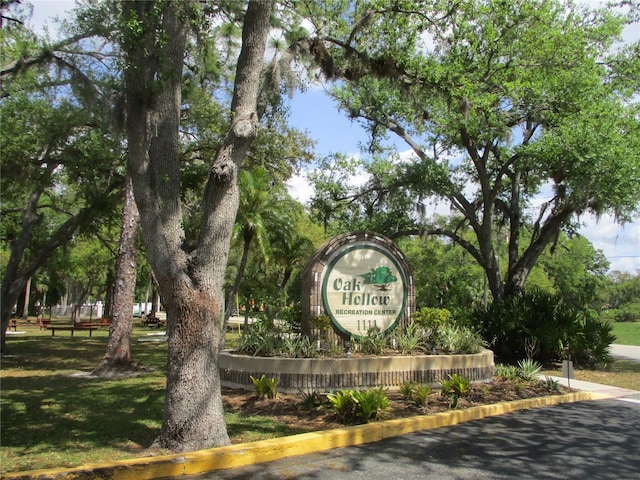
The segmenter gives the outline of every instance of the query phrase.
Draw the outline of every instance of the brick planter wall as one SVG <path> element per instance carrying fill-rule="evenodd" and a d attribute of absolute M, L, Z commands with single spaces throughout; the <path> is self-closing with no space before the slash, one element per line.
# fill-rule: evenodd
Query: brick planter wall
<path fill-rule="evenodd" d="M 320 392 L 343 389 L 365 389 L 378 387 L 397 388 L 407 381 L 413 381 L 425 384 L 436 384 L 451 374 L 459 374 L 475 382 L 487 382 L 493 379 L 495 368 L 492 350 L 484 350 L 480 353 L 467 355 L 427 355 L 403 356 L 300 359 L 269 357 L 255 357 L 234 354 L 228 351 L 223 352 L 220 357 L 220 372 L 223 386 L 250 390 L 254 389 L 250 376 L 260 378 L 263 374 L 268 378 L 278 378 L 277 390 L 283 392 L 316 391 Z"/>

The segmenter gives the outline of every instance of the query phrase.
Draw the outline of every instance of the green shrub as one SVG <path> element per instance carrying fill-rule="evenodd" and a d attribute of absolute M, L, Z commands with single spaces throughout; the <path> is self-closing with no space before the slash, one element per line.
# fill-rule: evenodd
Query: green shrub
<path fill-rule="evenodd" d="M 403 382 L 399 389 L 399 391 L 403 397 L 403 398 L 407 400 L 411 400 L 414 388 L 418 385 L 418 383 L 414 381 L 407 381 Z"/>
<path fill-rule="evenodd" d="M 330 406 L 335 413 L 340 422 L 346 424 L 363 423 L 382 418 L 388 413 L 391 404 L 385 391 L 381 388 L 358 391 L 356 390 L 342 390 L 338 392 L 326 395 Z"/>
<path fill-rule="evenodd" d="M 318 356 L 318 352 L 317 343 L 311 340 L 309 337 L 294 333 L 286 333 L 269 322 L 259 321 L 250 325 L 238 341 L 237 351 L 242 354 L 267 357 L 282 356 L 290 358 L 313 358 Z"/>
<path fill-rule="evenodd" d="M 281 354 L 289 358 L 314 358 L 318 356 L 318 352 L 317 343 L 306 336 L 300 335 L 284 336 L 281 347 Z"/>
<path fill-rule="evenodd" d="M 595 319 L 589 311 L 581 310 L 568 305 L 559 297 L 546 292 L 536 290 L 511 296 L 500 302 L 495 302 L 487 308 L 474 312 L 475 324 L 479 326 L 480 333 L 499 359 L 504 362 L 515 361 L 529 356 L 543 364 L 564 359 L 569 355 L 578 364 L 590 366 L 609 362 L 609 346 L 613 339 L 610 326 Z M 531 345 L 535 345 L 535 350 L 526 351 Z"/>
<path fill-rule="evenodd" d="M 250 378 L 255 388 L 256 396 L 260 399 L 264 398 L 265 396 L 270 399 L 277 398 L 277 390 L 276 388 L 278 381 L 276 378 L 268 378 L 263 374 L 260 379 L 257 379 L 252 376 Z"/>
<path fill-rule="evenodd" d="M 297 302 L 292 305 L 283 307 L 278 313 L 277 317 L 288 325 L 290 331 L 296 333 L 300 333 L 301 329 L 302 309 L 301 302 Z"/>
<path fill-rule="evenodd" d="M 387 345 L 387 338 L 380 328 L 376 326 L 368 327 L 366 334 L 358 339 L 352 341 L 355 347 L 365 354 L 380 355 L 385 352 Z"/>
<path fill-rule="evenodd" d="M 302 399 L 299 404 L 300 409 L 305 410 L 313 410 L 322 405 L 323 401 L 321 395 L 315 390 L 307 392 L 301 392 Z"/>
<path fill-rule="evenodd" d="M 383 418 L 387 415 L 390 409 L 390 401 L 385 391 L 382 387 L 373 389 L 355 391 L 353 396 L 356 406 L 355 412 L 356 420 L 366 423 L 372 420 L 375 420 Z"/>
<path fill-rule="evenodd" d="M 311 328 L 319 330 L 321 332 L 326 332 L 331 326 L 331 320 L 329 316 L 325 314 L 321 314 L 310 319 L 309 322 Z"/>
<path fill-rule="evenodd" d="M 238 341 L 237 349 L 239 353 L 255 356 L 276 356 L 281 350 L 283 341 L 281 331 L 268 322 L 264 321 L 258 321 L 249 326 L 241 336 Z"/>
<path fill-rule="evenodd" d="M 480 334 L 468 327 L 452 325 L 444 325 L 439 328 L 435 337 L 435 348 L 446 353 L 469 354 L 479 353 L 485 347 L 486 343 Z"/>
<path fill-rule="evenodd" d="M 417 405 L 422 407 L 427 406 L 428 402 L 428 397 L 432 390 L 432 387 L 428 385 L 424 385 L 414 381 L 405 381 L 400 387 L 400 392 L 405 400 L 412 401 Z"/>
<path fill-rule="evenodd" d="M 341 423 L 347 424 L 353 422 L 355 415 L 355 401 L 353 397 L 355 390 L 342 390 L 335 393 L 331 393 L 326 396 L 330 407 L 334 412 Z"/>
<path fill-rule="evenodd" d="M 544 380 L 539 380 L 539 384 L 543 386 L 548 391 L 555 394 L 560 393 L 560 385 L 558 381 L 554 379 L 546 376 Z"/>
<path fill-rule="evenodd" d="M 413 389 L 411 394 L 411 398 L 416 405 L 422 407 L 426 407 L 428 404 L 428 398 L 432 390 L 432 387 L 428 385 L 423 385 L 417 384 Z"/>
<path fill-rule="evenodd" d="M 630 302 L 632 303 L 623 304 L 615 311 L 614 318 L 616 322 L 631 322 L 640 321 L 640 302 Z"/>
<path fill-rule="evenodd" d="M 396 341 L 398 350 L 404 355 L 409 355 L 419 351 L 424 351 L 424 342 L 425 340 L 422 334 L 422 329 L 417 323 L 412 323 L 403 331 L 398 331 L 394 333 L 392 338 Z"/>
<path fill-rule="evenodd" d="M 498 364 L 496 367 L 495 376 L 503 380 L 508 381 L 512 381 L 518 378 L 518 370 L 516 366 L 512 365 Z"/>
<path fill-rule="evenodd" d="M 595 318 L 588 315 L 580 315 L 576 320 L 574 324 L 575 329 L 569 336 L 567 353 L 576 364 L 591 367 L 595 367 L 605 365 L 611 362 L 610 350 L 610 346 L 616 339 L 612 332 L 613 327 L 609 324 L 602 322 Z"/>
<path fill-rule="evenodd" d="M 430 329 L 436 329 L 442 325 L 449 323 L 452 317 L 451 312 L 447 309 L 424 307 L 415 312 L 411 317 L 412 321 L 423 328 Z"/>

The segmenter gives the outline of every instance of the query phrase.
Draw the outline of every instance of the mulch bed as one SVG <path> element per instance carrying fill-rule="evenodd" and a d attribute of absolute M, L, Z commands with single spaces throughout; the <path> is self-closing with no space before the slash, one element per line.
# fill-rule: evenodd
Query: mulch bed
<path fill-rule="evenodd" d="M 285 424 L 295 432 L 303 432 L 325 430 L 344 426 L 326 403 L 326 394 L 319 394 L 321 403 L 314 406 L 307 406 L 305 401 L 311 392 L 298 394 L 280 393 L 273 399 L 258 399 L 255 393 L 246 390 L 223 388 L 222 393 L 225 410 L 247 416 L 266 416 Z M 457 408 L 462 409 L 476 406 L 557 394 L 558 392 L 552 392 L 544 385 L 537 383 L 527 383 L 496 380 L 492 382 L 473 385 L 469 396 L 460 398 Z M 398 390 L 388 390 L 387 395 L 391 402 L 391 410 L 382 420 L 395 419 L 442 412 L 450 409 L 450 402 L 448 397 L 440 395 L 440 391 L 435 388 L 430 394 L 426 406 L 419 406 L 403 397 Z M 567 393 L 571 391 L 559 385 L 559 393 Z"/>

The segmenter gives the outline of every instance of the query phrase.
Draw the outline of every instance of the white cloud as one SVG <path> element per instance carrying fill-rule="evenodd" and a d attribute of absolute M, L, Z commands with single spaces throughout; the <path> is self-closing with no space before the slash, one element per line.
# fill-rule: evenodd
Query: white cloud
<path fill-rule="evenodd" d="M 307 178 L 305 172 L 300 174 L 295 174 L 292 178 L 288 180 L 287 185 L 288 192 L 290 196 L 299 202 L 303 204 L 307 204 L 311 198 L 313 194 L 313 188 L 310 184 Z"/>
<path fill-rule="evenodd" d="M 583 226 L 578 232 L 589 240 L 597 250 L 601 250 L 610 262 L 610 271 L 616 270 L 633 274 L 640 273 L 640 220 L 622 226 L 617 223 L 612 215 L 605 215 L 598 219 L 593 216 L 588 216 L 582 219 Z"/>

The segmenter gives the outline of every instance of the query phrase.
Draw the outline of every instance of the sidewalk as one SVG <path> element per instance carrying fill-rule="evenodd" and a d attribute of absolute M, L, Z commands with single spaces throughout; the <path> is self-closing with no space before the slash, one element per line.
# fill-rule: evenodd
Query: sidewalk
<path fill-rule="evenodd" d="M 640 392 L 638 391 L 600 384 L 572 379 L 568 379 L 565 377 L 545 376 L 542 378 L 550 378 L 558 382 L 562 385 L 569 388 L 588 392 L 610 398 L 635 397 L 640 401 Z"/>

